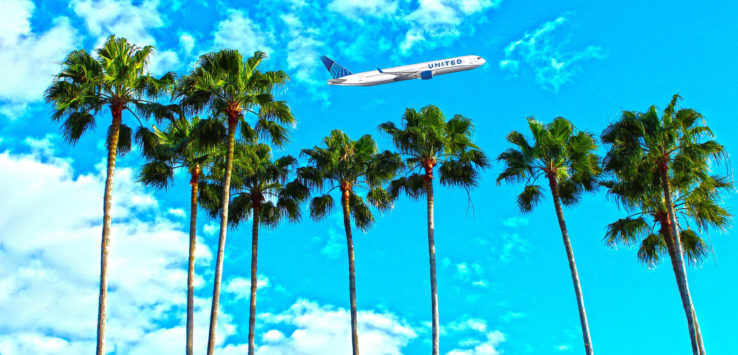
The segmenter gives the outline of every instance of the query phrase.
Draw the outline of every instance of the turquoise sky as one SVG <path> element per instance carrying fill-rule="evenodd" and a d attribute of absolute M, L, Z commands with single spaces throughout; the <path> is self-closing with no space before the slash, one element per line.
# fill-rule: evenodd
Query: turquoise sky
<path fill-rule="evenodd" d="M 247 55 L 258 49 L 270 54 L 263 68 L 284 70 L 293 78 L 280 98 L 288 101 L 297 120 L 290 146 L 274 155 L 293 154 L 317 144 L 333 129 L 342 129 L 355 139 L 368 132 L 376 137 L 381 149 L 392 149 L 391 141 L 375 129 L 384 121 L 399 122 L 405 109 L 437 104 L 448 117 L 459 113 L 475 121 L 477 144 L 492 158 L 508 147 L 503 136 L 511 130 L 526 131 L 526 116 L 547 122 L 560 115 L 596 136 L 624 110 L 646 110 L 651 104 L 663 109 L 675 92 L 684 97 L 681 105 L 699 110 L 732 157 L 738 148 L 734 103 L 738 92 L 738 3 L 726 1 L 551 2 L 486 0 L 426 0 L 238 1 L 74 0 L 69 2 L 6 0 L 0 4 L 0 199 L 0 348 L 2 354 L 90 353 L 94 350 L 98 287 L 105 134 L 110 117 L 99 116 L 97 129 L 72 147 L 64 142 L 41 97 L 64 56 L 75 48 L 95 49 L 110 33 L 159 49 L 150 70 L 186 74 L 201 53 L 232 47 Z M 550 197 L 529 215 L 520 214 L 514 201 L 523 186 L 495 184 L 502 167 L 496 162 L 482 174 L 480 188 L 470 191 L 436 188 L 436 239 L 442 354 L 582 354 L 581 330 L 567 260 Z M 184 342 L 189 184 L 185 173 L 166 192 L 148 189 L 135 182 L 142 161 L 137 150 L 118 160 L 111 250 L 108 345 L 114 354 L 165 354 L 181 352 Z M 690 345 L 686 321 L 670 264 L 650 269 L 638 263 L 635 248 L 609 249 L 602 241 L 606 225 L 625 215 L 601 191 L 564 210 L 579 272 L 594 348 L 597 354 L 690 354 Z M 309 220 L 264 231 L 260 239 L 257 354 L 347 354 L 350 350 L 346 248 L 340 215 L 335 214 L 320 223 Z M 363 354 L 424 354 L 430 351 L 430 302 L 424 202 L 403 198 L 366 233 L 356 232 L 355 240 L 360 342 Z M 738 243 L 733 229 L 708 231 L 714 252 L 700 265 L 688 268 L 689 283 L 707 350 L 712 354 L 736 354 Z M 217 354 L 244 353 L 247 340 L 250 245 L 250 223 L 228 233 Z M 372 87 L 328 87 L 329 76 L 318 59 L 324 53 L 353 73 L 474 53 L 487 59 L 485 66 L 471 71 Z M 218 223 L 199 214 L 195 347 L 205 350 Z M 725 206 L 735 213 L 736 199 L 726 195 Z M 132 116 L 123 116 L 129 126 L 139 125 Z"/>

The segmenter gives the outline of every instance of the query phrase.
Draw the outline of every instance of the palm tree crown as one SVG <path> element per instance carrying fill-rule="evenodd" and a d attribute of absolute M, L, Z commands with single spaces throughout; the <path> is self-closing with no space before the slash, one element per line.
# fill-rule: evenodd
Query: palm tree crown
<path fill-rule="evenodd" d="M 422 108 L 420 112 L 408 108 L 403 116 L 403 124 L 401 128 L 397 127 L 393 122 L 387 122 L 380 125 L 379 129 L 392 137 L 394 143 L 401 153 L 406 156 L 407 175 L 392 182 L 390 191 L 395 197 L 404 189 L 410 197 L 417 198 L 425 194 L 424 184 L 427 179 L 433 180 L 433 169 L 440 161 L 440 180 L 443 185 L 448 185 L 466 187 L 472 187 L 478 184 L 478 169 L 488 166 L 488 160 L 486 156 L 472 141 L 473 125 L 469 119 L 460 115 L 456 115 L 448 121 L 439 108 L 432 105 Z"/>
<path fill-rule="evenodd" d="M 401 159 L 395 154 L 389 151 L 379 152 L 375 140 L 369 135 L 365 135 L 355 141 L 351 140 L 348 135 L 339 130 L 333 130 L 329 136 L 324 139 L 324 147 L 315 147 L 311 149 L 303 149 L 301 153 L 309 158 L 309 166 L 299 168 L 299 176 L 307 186 L 326 192 L 320 196 L 314 197 L 310 206 L 310 214 L 313 219 L 319 220 L 326 216 L 335 207 L 330 191 L 338 188 L 344 195 L 348 195 L 350 210 L 354 218 L 355 225 L 363 230 L 368 229 L 373 222 L 374 218 L 366 202 L 383 211 L 391 207 L 392 201 L 391 197 L 383 187 L 403 166 Z M 356 187 L 366 190 L 366 201 L 353 191 Z"/>
<path fill-rule="evenodd" d="M 173 87 L 175 77 L 173 73 L 168 73 L 158 79 L 153 77 L 146 71 L 148 63 L 154 51 L 152 46 L 138 47 L 128 42 L 125 38 L 110 36 L 102 46 L 95 51 L 96 58 L 83 49 L 73 51 L 62 61 L 62 71 L 56 75 L 53 84 L 46 90 L 45 97 L 47 102 L 54 104 L 54 112 L 52 117 L 55 121 L 65 117 L 62 129 L 64 137 L 71 143 L 75 143 L 88 130 L 95 126 L 95 114 L 107 108 L 111 111 L 114 120 L 119 119 L 122 111 L 127 110 L 135 115 L 141 106 L 151 103 L 147 99 L 157 99 Z M 125 154 L 130 150 L 132 131 L 130 127 L 120 124 L 120 138 L 117 145 L 119 154 Z M 108 143 L 112 140 L 108 132 Z"/>
<path fill-rule="evenodd" d="M 292 125 L 295 121 L 286 102 L 274 100 L 273 91 L 284 86 L 289 79 L 286 73 L 279 71 L 262 72 L 257 69 L 266 57 L 266 53 L 257 51 L 253 56 L 245 60 L 237 50 L 228 49 L 202 55 L 193 71 L 183 79 L 177 90 L 177 95 L 181 97 L 182 106 L 197 112 L 208 107 L 213 118 L 225 119 L 235 129 L 236 123 L 241 122 L 241 134 L 246 141 L 255 142 L 259 137 L 267 139 L 277 146 L 282 146 L 288 142 L 288 133 L 284 125 Z M 243 119 L 247 113 L 256 117 L 253 125 Z"/>
<path fill-rule="evenodd" d="M 558 185 L 558 194 L 563 204 L 568 205 L 576 203 L 582 192 L 595 190 L 597 186 L 597 179 L 601 172 L 598 156 L 594 153 L 597 146 L 591 134 L 581 131 L 577 131 L 573 124 L 564 118 L 559 117 L 549 124 L 544 124 L 532 118 L 527 119 L 535 144 L 530 144 L 522 134 L 516 131 L 509 132 L 506 139 L 517 147 L 509 149 L 499 155 L 498 160 L 505 162 L 505 169 L 497 178 L 498 185 L 501 181 L 512 182 L 525 182 L 525 188 L 516 201 L 523 212 L 530 212 L 543 198 L 541 186 L 534 184 L 538 178 L 544 176 Z"/>
<path fill-rule="evenodd" d="M 143 165 L 138 179 L 145 184 L 160 188 L 167 188 L 173 179 L 176 168 L 185 168 L 194 177 L 200 175 L 208 160 L 214 156 L 215 152 L 212 148 L 205 147 L 199 141 L 196 128 L 201 122 L 200 117 L 194 117 L 190 120 L 182 116 L 178 119 L 171 121 L 164 131 L 159 130 L 155 125 L 152 130 L 142 127 L 136 132 L 136 139 L 141 145 L 143 154 L 150 161 Z"/>
<path fill-rule="evenodd" d="M 634 177 L 624 181 L 620 180 L 603 182 L 603 185 L 609 188 L 609 195 L 632 214 L 608 225 L 605 241 L 609 246 L 623 245 L 630 246 L 642 240 L 637 255 L 640 261 L 652 267 L 658 263 L 663 255 L 669 251 L 668 243 L 670 243 L 668 213 L 660 186 L 649 185 L 644 186 L 643 182 L 653 179 L 653 177 Z M 678 196 L 674 200 L 674 210 L 677 214 L 678 222 L 680 227 L 679 234 L 688 261 L 693 264 L 699 264 L 707 253 L 708 246 L 697 232 L 705 231 L 709 228 L 723 228 L 729 223 L 731 214 L 720 205 L 721 194 L 732 189 L 733 185 L 727 178 L 713 175 L 704 176 L 696 181 L 681 173 L 670 182 Z M 689 223 L 694 221 L 694 227 Z"/>
<path fill-rule="evenodd" d="M 260 222 L 269 227 L 276 227 L 281 220 L 286 218 L 293 222 L 299 222 L 301 217 L 299 203 L 308 198 L 307 188 L 298 181 L 287 181 L 291 173 L 297 165 L 297 160 L 293 157 L 288 155 L 277 159 L 273 159 L 270 146 L 264 144 L 236 144 L 233 162 L 233 175 L 231 183 L 231 200 L 229 204 L 229 223 L 234 227 L 249 219 L 256 206 L 260 209 Z M 207 177 L 208 182 L 203 187 L 203 191 L 200 200 L 211 216 L 215 217 L 221 213 L 221 204 L 222 181 L 225 170 L 225 161 L 220 155 L 213 165 L 212 174 Z"/>

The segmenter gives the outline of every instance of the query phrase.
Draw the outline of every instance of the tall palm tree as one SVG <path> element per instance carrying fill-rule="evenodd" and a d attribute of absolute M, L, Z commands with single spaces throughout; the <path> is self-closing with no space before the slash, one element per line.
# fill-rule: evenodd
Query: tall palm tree
<path fill-rule="evenodd" d="M 677 282 L 688 324 L 693 353 L 704 355 L 705 351 L 696 314 L 688 285 L 685 265 L 683 257 L 686 241 L 682 241 L 681 234 L 677 231 L 678 223 L 675 210 L 675 199 L 681 191 L 679 186 L 672 186 L 673 180 L 685 175 L 700 178 L 708 176 L 710 160 L 722 160 L 726 155 L 724 148 L 713 139 L 712 131 L 704 123 L 704 118 L 696 110 L 685 108 L 677 109 L 679 95 L 674 95 L 660 117 L 657 108 L 653 105 L 645 112 L 624 111 L 620 120 L 609 125 L 602 134 L 602 141 L 612 145 L 604 160 L 604 169 L 622 181 L 633 181 L 634 176 L 648 178 L 643 184 L 641 191 L 648 191 L 652 188 L 660 188 L 663 199 L 663 205 L 667 213 L 666 219 L 667 235 L 676 260 L 675 270 Z"/>
<path fill-rule="evenodd" d="M 282 219 L 286 218 L 293 222 L 299 222 L 301 215 L 299 206 L 308 196 L 308 189 L 298 181 L 286 182 L 298 161 L 290 155 L 273 160 L 270 147 L 265 144 L 237 144 L 234 149 L 229 215 L 229 223 L 234 227 L 251 217 L 252 223 L 251 287 L 248 342 L 249 340 L 249 355 L 254 355 L 254 343 L 256 308 L 258 244 L 260 226 L 275 228 Z M 221 160 L 216 163 L 212 176 L 201 197 L 213 217 L 217 216 L 221 210 L 222 176 L 225 171 L 225 161 Z"/>
<path fill-rule="evenodd" d="M 57 74 L 45 93 L 45 100 L 54 106 L 53 120 L 63 120 L 62 131 L 66 140 L 72 144 L 76 143 L 84 133 L 95 126 L 95 116 L 108 109 L 112 116 L 112 122 L 107 131 L 107 172 L 103 208 L 103 224 L 101 244 L 101 264 L 97 330 L 97 355 L 104 354 L 107 286 L 107 263 L 111 222 L 112 191 L 116 157 L 130 151 L 132 131 L 130 127 L 122 123 L 123 111 L 127 110 L 132 113 L 141 105 L 149 103 L 148 99 L 156 99 L 169 90 L 174 84 L 174 74 L 168 73 L 160 78 L 154 78 L 147 72 L 147 67 L 154 50 L 152 46 L 139 47 L 122 38 L 110 36 L 94 55 L 82 49 L 71 51 L 62 63 L 62 71 Z"/>
<path fill-rule="evenodd" d="M 283 71 L 260 72 L 258 68 L 267 55 L 258 51 L 245 61 L 238 51 L 227 49 L 202 55 L 193 71 L 183 79 L 177 91 L 183 106 L 192 111 L 210 110 L 211 116 L 224 122 L 227 128 L 226 170 L 223 179 L 223 193 L 220 229 L 212 302 L 207 354 L 212 355 L 214 350 L 224 249 L 226 238 L 228 209 L 234 144 L 239 122 L 241 135 L 249 142 L 255 142 L 259 137 L 269 139 L 275 146 L 283 146 L 288 141 L 287 126 L 295 123 L 287 103 L 275 100 L 273 93 L 285 84 L 289 78 Z M 245 119 L 247 115 L 254 119 L 251 123 Z"/>
<path fill-rule="evenodd" d="M 404 155 L 407 168 L 407 175 L 393 181 L 390 186 L 390 193 L 394 199 L 403 189 L 411 198 L 416 199 L 423 195 L 426 195 L 428 247 L 430 262 L 430 275 L 432 315 L 432 354 L 437 355 L 439 351 L 439 321 L 437 297 L 434 233 L 434 208 L 433 179 L 434 167 L 440 163 L 440 180 L 442 185 L 458 186 L 467 189 L 478 185 L 478 170 L 488 165 L 488 157 L 472 142 L 473 125 L 469 119 L 460 115 L 456 115 L 448 121 L 438 107 L 430 105 L 422 108 L 420 112 L 408 108 L 403 116 L 402 128 L 398 128 L 393 122 L 387 122 L 380 125 L 378 129 L 389 134 L 398 150 Z"/>
<path fill-rule="evenodd" d="M 322 146 L 302 150 L 302 154 L 309 158 L 309 166 L 298 168 L 298 176 L 308 187 L 319 190 L 321 195 L 313 198 L 310 205 L 310 215 L 315 220 L 321 220 L 331 212 L 334 207 L 334 201 L 330 192 L 338 188 L 341 194 L 341 204 L 348 251 L 349 277 L 353 355 L 359 355 L 359 343 L 357 321 L 354 256 L 353 240 L 350 222 L 352 216 L 356 227 L 367 231 L 375 220 L 367 203 L 371 204 L 381 211 L 387 210 L 392 204 L 391 196 L 382 186 L 388 183 L 403 166 L 402 160 L 398 155 L 388 151 L 379 152 L 375 140 L 369 135 L 365 135 L 355 141 L 350 139 L 347 134 L 339 130 L 333 130 L 330 135 L 324 138 Z M 356 189 L 366 190 L 366 200 L 356 193 Z"/>
<path fill-rule="evenodd" d="M 143 153 L 148 160 L 143 166 L 139 175 L 139 180 L 149 186 L 166 189 L 172 181 L 176 169 L 185 168 L 190 175 L 190 184 L 191 188 L 190 205 L 189 253 L 188 262 L 186 334 L 186 355 L 192 355 L 193 344 L 194 269 L 198 204 L 198 190 L 200 182 L 200 177 L 209 160 L 214 155 L 199 143 L 196 128 L 201 121 L 199 117 L 193 117 L 191 121 L 182 115 L 177 119 L 171 121 L 163 132 L 154 126 L 153 131 L 141 126 L 136 134 L 136 140 L 141 144 Z"/>
<path fill-rule="evenodd" d="M 598 158 L 594 152 L 597 148 L 596 143 L 591 134 L 577 130 L 571 122 L 559 116 L 547 125 L 532 118 L 527 119 L 534 140 L 532 146 L 520 132 L 512 131 L 507 135 L 506 139 L 517 147 L 506 150 L 497 159 L 505 163 L 505 170 L 497 177 L 497 182 L 525 182 L 525 188 L 516 201 L 524 213 L 530 212 L 543 198 L 542 186 L 534 184 L 539 177 L 545 177 L 548 182 L 568 259 L 579 311 L 580 321 L 586 354 L 592 354 L 593 350 L 581 288 L 572 248 L 569 238 L 563 214 L 562 205 L 571 205 L 576 203 L 583 192 L 592 191 L 597 188 L 597 180 L 601 172 Z"/>

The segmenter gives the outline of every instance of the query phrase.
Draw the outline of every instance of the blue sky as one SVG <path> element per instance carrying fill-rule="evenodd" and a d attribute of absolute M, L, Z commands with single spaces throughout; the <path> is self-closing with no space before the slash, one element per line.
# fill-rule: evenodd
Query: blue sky
<path fill-rule="evenodd" d="M 72 148 L 62 140 L 41 96 L 66 53 L 77 48 L 93 49 L 112 33 L 159 48 L 150 70 L 186 73 L 200 54 L 226 46 L 250 53 L 260 48 L 270 54 L 265 69 L 283 69 L 293 78 L 282 97 L 289 102 L 297 121 L 290 146 L 275 155 L 298 154 L 300 149 L 315 146 L 331 129 L 340 128 L 355 138 L 371 132 L 382 149 L 391 148 L 391 142 L 375 129 L 380 122 L 398 121 L 406 108 L 437 104 L 447 115 L 462 114 L 475 120 L 477 144 L 493 158 L 507 147 L 503 137 L 511 130 L 525 130 L 528 115 L 547 122 L 560 115 L 596 135 L 623 110 L 646 110 L 651 104 L 663 108 L 675 92 L 684 96 L 683 106 L 699 110 L 733 157 L 738 145 L 732 134 L 738 129 L 732 104 L 738 91 L 738 5 L 732 2 L 549 2 L 486 0 L 256 1 L 252 2 L 85 0 L 63 2 L 7 0 L 0 13 L 0 199 L 6 206 L 0 214 L 0 315 L 0 354 L 89 353 L 94 349 L 104 157 L 104 131 L 110 119 L 100 116 L 98 128 Z M 522 186 L 496 186 L 495 179 L 502 167 L 495 163 L 483 174 L 480 187 L 471 192 L 471 206 L 463 190 L 436 189 L 436 238 L 442 350 L 443 354 L 581 354 L 581 332 L 569 270 L 550 198 L 529 215 L 520 215 L 514 201 Z M 118 354 L 179 353 L 184 342 L 188 191 L 187 177 L 181 174 L 168 192 L 146 189 L 135 182 L 141 160 L 136 150 L 118 161 L 111 254 L 108 339 L 110 350 Z M 686 324 L 672 270 L 667 263 L 650 270 L 637 262 L 634 248 L 609 249 L 601 242 L 607 224 L 624 215 L 601 191 L 564 210 L 579 271 L 594 347 L 598 354 L 688 354 L 690 349 Z M 262 233 L 259 260 L 260 282 L 256 339 L 260 354 L 346 354 L 350 349 L 345 239 L 338 214 L 323 221 L 280 226 Z M 430 306 L 424 203 L 402 199 L 367 232 L 355 235 L 358 304 L 362 352 L 366 354 L 421 354 L 430 351 Z M 738 245 L 733 230 L 709 232 L 714 252 L 701 266 L 688 268 L 689 281 L 707 350 L 714 354 L 738 354 L 734 328 Z M 244 353 L 247 333 L 250 224 L 229 232 L 226 250 L 218 354 Z M 326 54 L 353 72 L 470 54 L 486 57 L 487 65 L 469 72 L 367 88 L 327 87 L 328 76 L 317 57 Z M 199 220 L 195 347 L 204 350 L 218 225 L 204 217 Z M 728 195 L 725 206 L 735 213 L 737 200 Z"/>

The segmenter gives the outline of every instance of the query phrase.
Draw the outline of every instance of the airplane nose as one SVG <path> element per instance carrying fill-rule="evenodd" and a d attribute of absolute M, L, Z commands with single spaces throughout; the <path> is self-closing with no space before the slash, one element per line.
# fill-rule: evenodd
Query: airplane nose
<path fill-rule="evenodd" d="M 486 60 L 485 59 L 480 57 L 480 65 L 482 65 L 486 63 Z"/>

